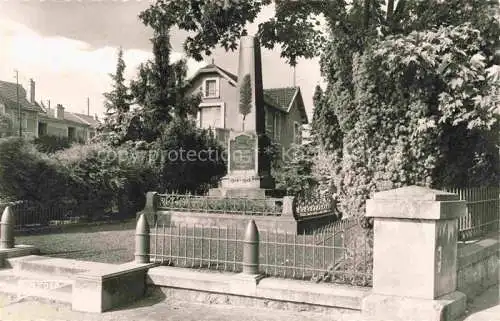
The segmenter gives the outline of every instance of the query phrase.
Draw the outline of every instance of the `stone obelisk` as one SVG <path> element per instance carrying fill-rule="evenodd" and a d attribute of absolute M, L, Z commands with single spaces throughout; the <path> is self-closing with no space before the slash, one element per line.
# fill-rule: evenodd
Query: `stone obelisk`
<path fill-rule="evenodd" d="M 243 36 L 240 41 L 239 54 L 238 81 L 238 101 L 234 102 L 235 106 L 239 111 L 238 123 L 236 127 L 242 129 L 238 131 L 232 130 L 229 136 L 228 147 L 228 175 L 222 179 L 220 188 L 211 190 L 209 194 L 232 197 L 264 198 L 266 189 L 274 189 L 274 181 L 270 175 L 270 160 L 265 151 L 269 141 L 265 135 L 265 116 L 262 75 L 262 66 L 260 45 L 255 37 Z"/>

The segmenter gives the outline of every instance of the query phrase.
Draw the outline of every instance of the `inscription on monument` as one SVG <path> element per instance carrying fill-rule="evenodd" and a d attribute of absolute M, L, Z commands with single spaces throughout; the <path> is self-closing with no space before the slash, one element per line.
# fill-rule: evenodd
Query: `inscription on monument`
<path fill-rule="evenodd" d="M 239 170 L 253 170 L 255 167 L 255 153 L 256 143 L 255 138 L 245 135 L 235 136 L 234 140 L 231 140 L 229 145 L 230 155 L 230 171 Z"/>

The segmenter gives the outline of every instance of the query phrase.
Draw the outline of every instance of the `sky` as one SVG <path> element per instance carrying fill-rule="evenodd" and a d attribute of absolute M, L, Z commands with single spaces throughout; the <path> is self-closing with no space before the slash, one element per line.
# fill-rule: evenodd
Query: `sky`
<path fill-rule="evenodd" d="M 46 103 L 49 99 L 52 107 L 60 103 L 71 112 L 87 113 L 87 96 L 90 103 L 90 114 L 102 115 L 104 111 L 102 93 L 109 91 L 111 86 L 109 74 L 115 72 L 118 46 L 123 46 L 126 66 L 125 76 L 129 80 L 135 77 L 138 65 L 152 57 L 150 40 L 152 32 L 142 24 L 137 17 L 140 12 L 149 6 L 149 0 L 0 0 L 0 80 L 15 82 L 15 70 L 19 71 L 19 81 L 28 92 L 30 77 L 36 82 L 36 100 Z M 270 51 L 263 48 L 262 52 L 264 88 L 284 87 L 293 85 L 293 71 L 280 56 L 279 50 Z M 300 86 L 310 120 L 312 113 L 312 98 L 315 86 L 321 82 L 319 59 L 299 60 L 296 70 L 296 84 Z M 237 52 L 227 52 L 219 47 L 212 55 L 201 62 L 188 59 L 188 77 L 213 60 L 216 64 L 227 70 L 237 74 Z M 187 34 L 178 30 L 171 33 L 173 52 L 172 59 L 177 60 L 184 56 L 182 46 Z M 256 34 L 257 24 L 272 16 L 274 11 L 273 7 L 268 7 L 261 13 L 256 22 L 248 27 L 249 34 Z"/>

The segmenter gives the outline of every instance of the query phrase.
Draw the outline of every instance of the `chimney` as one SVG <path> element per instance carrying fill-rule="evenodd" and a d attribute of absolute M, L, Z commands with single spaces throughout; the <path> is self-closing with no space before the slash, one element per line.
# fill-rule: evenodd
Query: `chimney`
<path fill-rule="evenodd" d="M 34 104 L 35 102 L 35 81 L 32 79 L 30 79 L 30 103 Z"/>
<path fill-rule="evenodd" d="M 238 96 L 240 93 L 243 80 L 246 75 L 250 75 L 250 79 L 252 92 L 252 107 L 250 113 L 245 118 L 245 131 L 250 131 L 259 134 L 265 134 L 265 114 L 263 100 L 262 66 L 260 45 L 257 39 L 251 36 L 244 36 L 240 38 L 239 56 L 238 79 Z M 239 128 L 242 128 L 242 117 L 240 114 L 239 121 L 240 125 Z M 239 97 L 237 103 L 239 106 Z"/>
<path fill-rule="evenodd" d="M 64 108 L 61 104 L 57 104 L 57 110 L 56 115 L 57 119 L 64 119 Z"/>
<path fill-rule="evenodd" d="M 90 116 L 90 100 L 88 96 L 87 99 L 87 116 Z"/>

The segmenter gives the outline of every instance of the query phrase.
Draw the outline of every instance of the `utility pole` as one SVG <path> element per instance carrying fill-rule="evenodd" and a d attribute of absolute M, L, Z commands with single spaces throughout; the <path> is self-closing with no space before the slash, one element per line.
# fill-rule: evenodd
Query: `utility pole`
<path fill-rule="evenodd" d="M 90 116 L 90 101 L 88 96 L 87 99 L 87 116 Z"/>
<path fill-rule="evenodd" d="M 293 87 L 296 87 L 296 67 L 294 64 L 293 69 Z"/>
<path fill-rule="evenodd" d="M 18 110 L 19 128 L 19 136 L 22 137 L 22 117 L 20 104 L 19 97 L 19 82 L 18 71 L 17 69 L 15 70 L 16 76 L 16 88 L 17 102 Z"/>

